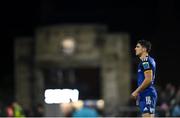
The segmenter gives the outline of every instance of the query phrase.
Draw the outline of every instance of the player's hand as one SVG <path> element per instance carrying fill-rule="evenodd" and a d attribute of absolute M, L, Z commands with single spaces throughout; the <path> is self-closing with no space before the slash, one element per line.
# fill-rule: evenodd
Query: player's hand
<path fill-rule="evenodd" d="M 135 91 L 131 94 L 131 98 L 136 100 L 139 94 L 137 91 Z"/>

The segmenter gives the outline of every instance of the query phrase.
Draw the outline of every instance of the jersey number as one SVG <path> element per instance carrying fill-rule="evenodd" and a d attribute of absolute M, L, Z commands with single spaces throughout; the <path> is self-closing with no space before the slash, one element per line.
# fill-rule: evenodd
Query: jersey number
<path fill-rule="evenodd" d="M 151 103 L 151 97 L 150 96 L 146 96 L 146 104 L 150 105 Z"/>

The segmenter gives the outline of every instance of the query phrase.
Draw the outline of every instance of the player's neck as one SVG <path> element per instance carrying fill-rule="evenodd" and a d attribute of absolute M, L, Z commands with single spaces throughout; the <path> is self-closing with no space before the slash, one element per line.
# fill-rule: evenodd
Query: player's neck
<path fill-rule="evenodd" d="M 141 53 L 143 54 L 139 57 L 141 60 L 148 56 L 148 53 L 144 52 L 145 53 Z"/>

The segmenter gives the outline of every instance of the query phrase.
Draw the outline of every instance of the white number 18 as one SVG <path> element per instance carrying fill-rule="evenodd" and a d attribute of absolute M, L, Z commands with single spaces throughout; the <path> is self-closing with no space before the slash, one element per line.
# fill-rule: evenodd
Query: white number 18
<path fill-rule="evenodd" d="M 148 96 L 146 98 L 146 104 L 151 104 L 151 98 L 152 97 Z"/>

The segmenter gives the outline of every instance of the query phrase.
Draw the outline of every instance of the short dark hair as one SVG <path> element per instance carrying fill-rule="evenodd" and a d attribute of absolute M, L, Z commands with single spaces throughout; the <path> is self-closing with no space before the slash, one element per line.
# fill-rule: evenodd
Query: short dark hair
<path fill-rule="evenodd" d="M 150 52 L 151 50 L 151 42 L 146 40 L 140 40 L 136 43 L 138 43 L 143 47 L 147 49 L 147 52 Z"/>

